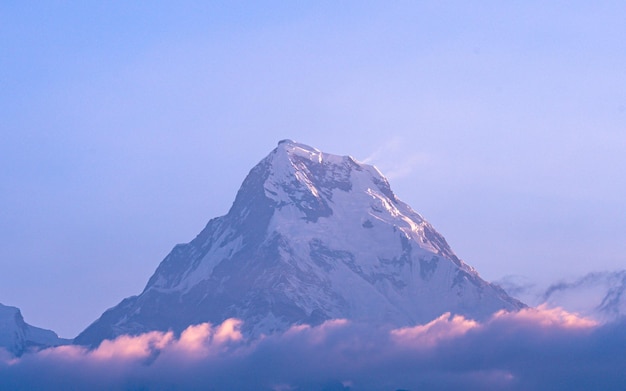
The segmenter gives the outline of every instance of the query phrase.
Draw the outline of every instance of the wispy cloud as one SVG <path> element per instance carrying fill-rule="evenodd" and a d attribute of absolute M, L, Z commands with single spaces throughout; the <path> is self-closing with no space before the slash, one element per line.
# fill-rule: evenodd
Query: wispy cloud
<path fill-rule="evenodd" d="M 624 346 L 626 342 L 626 322 L 600 325 L 559 309 L 524 309 L 516 313 L 500 312 L 484 323 L 446 314 L 425 325 L 389 330 L 342 320 L 331 320 L 319 326 L 296 326 L 283 334 L 269 336 L 253 341 L 245 339 L 239 331 L 240 321 L 232 318 L 219 325 L 203 324 L 191 326 L 177 337 L 170 332 L 153 332 L 135 336 L 123 336 L 91 350 L 77 346 L 56 347 L 14 358 L 0 353 L 0 388 L 13 390 L 44 389 L 132 390 L 137 389 L 234 390 L 376 390 L 413 389 L 516 390 L 591 389 L 618 390 L 626 383 Z"/>
<path fill-rule="evenodd" d="M 380 168 L 387 178 L 394 179 L 405 177 L 410 175 L 421 165 L 429 163 L 431 158 L 428 154 L 415 150 L 411 150 L 411 146 L 403 138 L 396 136 L 391 137 L 363 160 L 364 163 L 375 165 Z"/>
<path fill-rule="evenodd" d="M 398 150 L 401 146 L 401 138 L 397 136 L 394 136 L 389 138 L 381 145 L 374 151 L 363 160 L 364 163 L 370 164 L 374 163 L 382 157 L 384 157 L 390 153 Z"/>

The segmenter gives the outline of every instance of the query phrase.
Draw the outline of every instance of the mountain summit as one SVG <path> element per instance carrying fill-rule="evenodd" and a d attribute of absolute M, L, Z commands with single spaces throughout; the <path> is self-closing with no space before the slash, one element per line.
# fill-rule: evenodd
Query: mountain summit
<path fill-rule="evenodd" d="M 447 311 L 481 320 L 501 309 L 516 310 L 525 306 L 496 286 L 481 279 L 476 271 L 458 258 L 441 235 L 421 216 L 394 195 L 386 178 L 373 166 L 361 163 L 349 156 L 332 155 L 290 140 L 282 140 L 271 153 L 252 169 L 244 181 L 229 212 L 224 216 L 212 219 L 196 238 L 187 244 L 177 245 L 161 263 L 141 294 L 126 299 L 106 312 L 75 339 L 76 344 L 94 345 L 122 334 L 135 334 L 153 330 L 173 330 L 179 333 L 189 325 L 204 322 L 219 323 L 230 317 L 243 319 L 243 332 L 253 336 L 284 330 L 295 324 L 318 324 L 328 319 L 337 318 L 398 326 L 427 322 Z"/>

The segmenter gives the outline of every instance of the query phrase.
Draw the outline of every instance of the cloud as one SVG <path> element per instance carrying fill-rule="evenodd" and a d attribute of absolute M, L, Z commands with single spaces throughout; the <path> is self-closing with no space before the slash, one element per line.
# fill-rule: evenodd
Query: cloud
<path fill-rule="evenodd" d="M 597 321 L 587 318 L 582 317 L 576 314 L 568 312 L 560 307 L 550 307 L 546 304 L 542 304 L 536 308 L 527 308 L 518 312 L 499 311 L 493 315 L 492 321 L 496 322 L 499 321 L 509 322 L 515 324 L 525 323 L 549 327 L 558 327 L 566 329 L 588 329 L 598 325 Z"/>
<path fill-rule="evenodd" d="M 18 359 L 0 351 L 0 389 L 23 390 L 31 389 L 150 390 L 369 390 L 444 390 L 453 389 L 476 390 L 488 389 L 511 390 L 595 389 L 616 390 L 626 384 L 626 356 L 623 351 L 626 341 L 626 321 L 602 325 L 557 309 L 537 308 L 512 313 L 500 312 L 484 323 L 446 314 L 424 325 L 394 329 L 378 328 L 341 319 L 328 321 L 319 326 L 295 326 L 284 333 L 249 341 L 240 332 L 241 321 L 232 318 L 219 325 L 203 324 L 191 326 L 178 336 L 170 332 L 152 332 L 136 336 L 122 336 L 112 341 L 104 341 L 98 348 L 91 350 L 77 346 L 64 346 L 26 354 Z"/>
<path fill-rule="evenodd" d="M 420 347 L 431 347 L 436 346 L 439 341 L 463 335 L 468 331 L 480 325 L 477 322 L 460 316 L 453 316 L 449 313 L 445 313 L 438 318 L 424 325 L 402 328 L 390 331 L 392 338 L 398 343 L 405 343 Z"/>
<path fill-rule="evenodd" d="M 424 153 L 413 151 L 407 151 L 407 142 L 397 136 L 390 138 L 361 162 L 365 163 L 378 165 L 388 179 L 395 179 L 409 176 L 418 166 L 430 163 L 431 157 Z"/>

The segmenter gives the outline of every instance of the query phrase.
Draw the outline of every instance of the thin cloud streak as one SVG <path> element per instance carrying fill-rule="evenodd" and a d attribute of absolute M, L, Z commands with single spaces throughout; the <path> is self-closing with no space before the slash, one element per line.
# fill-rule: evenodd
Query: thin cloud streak
<path fill-rule="evenodd" d="M 136 336 L 122 336 L 112 341 L 104 341 L 98 348 L 91 350 L 78 346 L 63 346 L 12 358 L 0 352 L 0 388 L 16 390 L 39 389 L 76 389 L 109 390 L 145 389 L 156 390 L 176 389 L 197 390 L 306 390 L 457 389 L 547 390 L 558 389 L 580 390 L 589 389 L 618 390 L 626 381 L 624 347 L 626 343 L 625 322 L 601 325 L 558 309 L 537 308 L 514 313 L 500 312 L 484 323 L 446 314 L 425 325 L 388 330 L 340 319 L 328 321 L 319 326 L 295 326 L 283 334 L 267 336 L 253 341 L 245 339 L 240 332 L 241 320 L 230 319 L 217 326 L 206 323 L 189 327 L 179 337 L 170 332 L 152 332 Z"/>
<path fill-rule="evenodd" d="M 432 158 L 426 154 L 413 151 L 407 152 L 406 148 L 407 142 L 400 137 L 394 136 L 389 139 L 372 153 L 362 160 L 363 163 L 376 165 L 384 171 L 387 178 L 391 180 L 409 176 L 421 165 L 429 164 Z"/>

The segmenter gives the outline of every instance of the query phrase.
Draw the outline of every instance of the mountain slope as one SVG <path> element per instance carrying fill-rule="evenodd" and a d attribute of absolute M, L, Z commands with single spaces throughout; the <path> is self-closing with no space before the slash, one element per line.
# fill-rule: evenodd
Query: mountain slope
<path fill-rule="evenodd" d="M 25 322 L 20 310 L 15 307 L 7 306 L 0 304 L 0 347 L 7 349 L 10 352 L 18 356 L 30 349 L 36 349 L 67 344 L 72 341 L 64 339 L 59 338 L 57 334 L 52 331 L 32 326 Z"/>
<path fill-rule="evenodd" d="M 244 331 L 252 336 L 283 330 L 294 324 L 316 324 L 331 318 L 347 318 L 360 321 L 406 325 L 428 321 L 447 311 L 481 319 L 500 309 L 514 310 L 525 306 L 497 287 L 482 280 L 474 269 L 464 263 L 455 255 L 441 235 L 417 213 L 395 196 L 386 179 L 375 167 L 357 162 L 352 158 L 323 153 L 311 147 L 284 139 L 269 155 L 253 168 L 244 181 L 228 214 L 211 220 L 198 236 L 188 244 L 177 245 L 161 263 L 141 294 L 126 299 L 105 313 L 75 339 L 78 344 L 94 345 L 103 340 L 127 333 L 134 334 L 150 330 L 182 330 L 189 325 L 206 321 L 218 323 L 229 317 L 244 319 Z"/>

